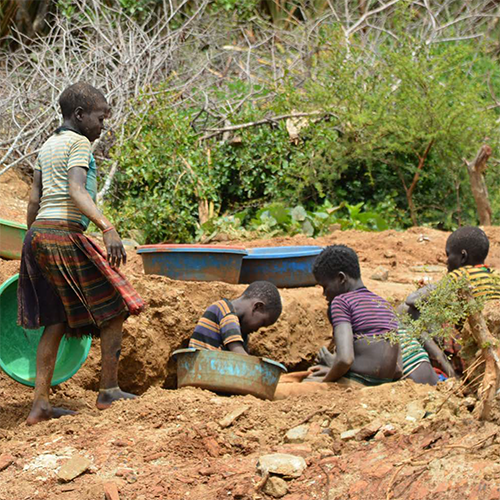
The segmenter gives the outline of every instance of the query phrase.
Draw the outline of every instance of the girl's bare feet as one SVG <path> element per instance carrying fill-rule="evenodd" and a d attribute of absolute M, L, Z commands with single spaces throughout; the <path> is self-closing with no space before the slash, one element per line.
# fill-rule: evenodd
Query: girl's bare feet
<path fill-rule="evenodd" d="M 128 399 L 136 399 L 138 396 L 123 391 L 118 387 L 115 388 L 107 389 L 100 389 L 96 404 L 97 408 L 101 410 L 108 409 L 112 403 L 119 400 Z"/>
<path fill-rule="evenodd" d="M 42 400 L 34 401 L 31 411 L 26 421 L 27 425 L 33 425 L 40 422 L 61 417 L 61 416 L 72 415 L 76 414 L 76 412 L 56 407 L 52 407 L 48 401 Z"/>

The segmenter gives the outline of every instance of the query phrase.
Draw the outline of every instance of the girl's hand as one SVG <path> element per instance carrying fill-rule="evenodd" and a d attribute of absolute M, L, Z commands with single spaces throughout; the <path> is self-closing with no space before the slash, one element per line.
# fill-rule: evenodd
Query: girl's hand
<path fill-rule="evenodd" d="M 106 248 L 108 261 L 112 267 L 119 268 L 122 263 L 125 264 L 126 262 L 126 252 L 123 245 L 119 235 L 115 229 L 111 229 L 103 234 L 103 240 Z"/>

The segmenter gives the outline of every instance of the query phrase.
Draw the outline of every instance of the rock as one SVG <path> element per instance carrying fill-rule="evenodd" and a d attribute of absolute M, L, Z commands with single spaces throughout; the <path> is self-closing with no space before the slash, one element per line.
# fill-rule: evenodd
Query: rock
<path fill-rule="evenodd" d="M 309 429 L 309 426 L 304 424 L 305 425 L 300 425 L 289 430 L 288 431 L 285 436 L 285 441 L 289 443 L 294 443 L 298 444 L 302 443 L 306 440 Z"/>
<path fill-rule="evenodd" d="M 369 439 L 375 436 L 382 426 L 382 422 L 378 420 L 374 420 L 369 424 L 361 429 L 356 435 L 356 440 L 360 441 Z"/>
<path fill-rule="evenodd" d="M 371 277 L 371 279 L 379 281 L 387 281 L 389 275 L 389 271 L 384 267 L 383 266 L 379 266 L 375 271 Z"/>
<path fill-rule="evenodd" d="M 122 243 L 126 251 L 133 250 L 135 250 L 140 246 L 138 242 L 132 239 L 122 239 Z"/>
<path fill-rule="evenodd" d="M 384 436 L 390 436 L 396 434 L 396 430 L 392 424 L 386 424 L 381 428 L 379 432 L 382 432 Z"/>
<path fill-rule="evenodd" d="M 246 412 L 249 408 L 248 406 L 242 406 L 235 409 L 229 413 L 219 421 L 219 425 L 223 428 L 226 428 L 233 424 L 236 420 Z"/>
<path fill-rule="evenodd" d="M 396 255 L 393 251 L 389 250 L 388 250 L 384 253 L 384 257 L 390 259 L 395 257 Z"/>
<path fill-rule="evenodd" d="M 85 457 L 80 455 L 76 454 L 63 465 L 60 469 L 57 474 L 61 481 L 68 482 L 74 479 L 85 472 L 91 465 L 91 461 Z"/>
<path fill-rule="evenodd" d="M 443 275 L 446 271 L 446 267 L 437 265 L 419 265 L 415 266 L 412 266 L 409 268 L 411 272 L 434 273 L 443 273 Z"/>
<path fill-rule="evenodd" d="M 221 452 L 221 451 L 220 447 L 218 443 L 214 438 L 210 437 L 205 437 L 204 439 L 203 437 L 203 442 L 210 456 L 215 457 L 213 458 L 220 456 Z"/>
<path fill-rule="evenodd" d="M 302 457 L 306 460 L 312 453 L 312 446 L 306 443 L 302 444 L 294 444 L 288 443 L 284 444 L 276 449 L 276 453 L 282 453 Z"/>
<path fill-rule="evenodd" d="M 257 465 L 258 470 L 263 474 L 274 474 L 286 477 L 295 478 L 300 477 L 307 467 L 307 465 L 304 458 L 292 455 L 279 453 L 275 453 L 262 456 L 259 459 Z"/>
<path fill-rule="evenodd" d="M 267 494 L 275 498 L 280 498 L 288 493 L 288 487 L 286 481 L 279 477 L 271 476 L 266 482 L 263 491 Z"/>
<path fill-rule="evenodd" d="M 358 428 L 354 429 L 352 429 L 341 433 L 340 435 L 340 439 L 346 441 L 350 440 L 355 438 L 358 433 L 360 432 L 360 429 Z"/>
<path fill-rule="evenodd" d="M 120 500 L 119 495 L 118 487 L 115 483 L 109 482 L 111 483 L 105 483 L 104 486 L 104 491 L 106 500 Z"/>
<path fill-rule="evenodd" d="M 407 417 L 406 415 L 406 420 L 413 422 L 420 420 L 425 416 L 426 412 L 421 402 L 419 401 L 413 401 L 408 403 L 406 407 Z"/>
<path fill-rule="evenodd" d="M 8 454 L 4 454 L 0 455 L 0 471 L 2 471 L 6 469 L 12 464 L 13 464 L 15 460 L 13 456 Z"/>

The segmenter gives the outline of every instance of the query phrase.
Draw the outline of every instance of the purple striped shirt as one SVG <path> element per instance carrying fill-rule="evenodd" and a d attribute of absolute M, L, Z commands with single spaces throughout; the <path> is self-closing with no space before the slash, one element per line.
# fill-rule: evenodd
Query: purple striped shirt
<path fill-rule="evenodd" d="M 365 337 L 372 337 L 385 334 L 398 328 L 396 316 L 391 305 L 383 298 L 370 291 L 365 286 L 356 290 L 335 297 L 331 304 L 331 315 L 333 328 L 344 322 L 351 323 L 355 340 Z"/>

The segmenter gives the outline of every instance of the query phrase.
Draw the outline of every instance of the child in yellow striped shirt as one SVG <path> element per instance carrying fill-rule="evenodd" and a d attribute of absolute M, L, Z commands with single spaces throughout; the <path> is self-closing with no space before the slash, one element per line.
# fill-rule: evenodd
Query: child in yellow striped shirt
<path fill-rule="evenodd" d="M 458 280 L 465 275 L 471 286 L 471 290 L 474 297 L 489 300 L 500 300 L 500 280 L 498 274 L 484 263 L 489 253 L 489 240 L 483 230 L 478 227 L 470 226 L 464 226 L 453 232 L 449 237 L 446 244 L 447 265 L 450 278 Z M 435 286 L 429 285 L 413 293 L 406 299 L 406 303 L 412 316 L 419 316 L 416 307 L 416 303 L 427 296 Z M 452 357 L 455 370 L 461 373 L 463 369 L 463 364 L 459 355 L 460 345 L 452 339 L 445 347 L 445 351 Z M 432 359 L 438 357 L 440 353 L 434 349 L 429 353 Z"/>

